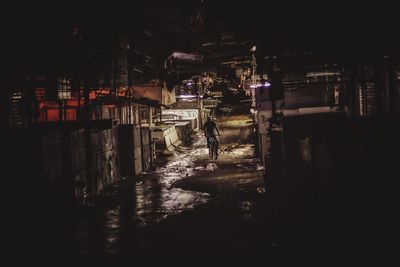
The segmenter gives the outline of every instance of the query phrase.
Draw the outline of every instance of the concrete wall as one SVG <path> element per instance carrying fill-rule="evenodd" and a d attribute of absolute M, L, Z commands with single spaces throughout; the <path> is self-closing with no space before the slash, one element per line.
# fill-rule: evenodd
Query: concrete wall
<path fill-rule="evenodd" d="M 164 109 L 166 110 L 162 110 L 162 114 L 174 115 L 176 117 L 172 120 L 176 120 L 180 121 L 185 120 L 189 120 L 191 121 L 193 130 L 195 131 L 199 130 L 200 126 L 200 114 L 198 109 Z"/>
<path fill-rule="evenodd" d="M 154 127 L 153 130 L 153 138 L 155 139 L 156 145 L 156 151 L 159 153 L 167 153 L 172 152 L 175 148 L 177 146 L 181 144 L 183 142 L 178 138 L 178 134 L 174 125 L 161 125 L 163 126 Z"/>
<path fill-rule="evenodd" d="M 178 137 L 178 139 L 182 141 L 183 143 L 187 143 L 191 138 L 191 136 L 193 132 L 192 125 L 190 121 L 182 121 L 180 122 L 174 122 L 176 130 Z"/>

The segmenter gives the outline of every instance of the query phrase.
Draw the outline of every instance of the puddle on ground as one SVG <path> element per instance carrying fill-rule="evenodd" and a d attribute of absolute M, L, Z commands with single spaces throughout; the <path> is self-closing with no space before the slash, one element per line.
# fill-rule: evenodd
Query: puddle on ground
<path fill-rule="evenodd" d="M 257 187 L 257 189 L 256 189 L 259 194 L 264 194 L 266 191 L 264 187 Z"/>
<path fill-rule="evenodd" d="M 102 248 L 103 246 L 104 251 L 108 253 L 109 254 L 113 254 L 117 253 L 115 243 L 119 242 L 120 222 L 120 209 L 118 206 L 117 208 L 106 211 L 104 215 L 104 235 L 102 239 L 103 244 Z"/>
<path fill-rule="evenodd" d="M 161 188 L 157 191 L 146 190 L 142 185 L 136 187 L 136 201 L 135 218 L 137 221 L 139 226 L 146 226 L 161 221 L 169 216 L 179 214 L 179 213 L 193 209 L 198 205 L 205 204 L 209 198 L 209 194 L 205 193 L 184 190 L 179 188 L 175 188 L 169 189 L 165 188 Z"/>
<path fill-rule="evenodd" d="M 211 172 L 216 170 L 223 171 L 229 167 L 231 163 L 236 164 L 243 168 L 257 168 L 258 161 L 252 158 L 253 149 L 251 145 L 231 146 L 221 155 L 222 161 L 218 160 L 214 161 L 208 160 L 208 151 L 205 138 L 200 133 L 192 146 L 178 149 L 171 157 L 163 159 L 164 164 L 154 171 L 145 173 L 137 180 L 133 180 L 129 186 L 116 184 L 109 192 L 105 192 L 104 201 L 111 202 L 113 207 L 105 209 L 99 208 L 101 214 L 96 214 L 94 220 L 89 219 L 79 226 L 80 252 L 87 255 L 98 251 L 108 254 L 118 254 L 125 242 L 134 236 L 132 229 L 147 227 L 175 215 L 191 210 L 210 201 L 211 196 L 206 193 L 181 189 L 172 187 L 175 182 L 184 179 L 193 179 L 190 177 L 206 172 Z M 243 201 L 235 208 L 240 210 L 239 215 L 244 220 L 249 220 L 253 217 L 254 203 L 249 201 Z M 233 173 L 229 172 L 221 178 L 232 181 L 237 180 L 243 173 Z M 233 183 L 219 183 L 217 187 L 232 187 Z M 258 187 L 256 191 L 260 194 L 266 193 L 264 187 Z M 238 181 L 234 185 L 245 183 L 249 180 Z"/>
<path fill-rule="evenodd" d="M 213 171 L 217 169 L 218 167 L 216 163 L 210 162 L 212 163 L 209 163 L 207 164 L 205 169 L 207 170 L 205 171 Z"/>
<path fill-rule="evenodd" d="M 249 201 L 241 201 L 239 204 L 240 213 L 240 217 L 244 220 L 251 220 L 253 217 L 253 209 L 254 203 Z"/>

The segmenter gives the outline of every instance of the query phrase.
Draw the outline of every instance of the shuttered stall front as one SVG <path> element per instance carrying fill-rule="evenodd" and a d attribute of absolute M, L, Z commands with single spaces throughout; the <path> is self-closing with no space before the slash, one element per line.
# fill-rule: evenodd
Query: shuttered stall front
<path fill-rule="evenodd" d="M 147 171 L 151 168 L 153 160 L 152 157 L 152 142 L 151 133 L 150 129 L 146 127 L 142 127 L 141 129 L 142 147 L 142 153 L 143 171 Z"/>
<path fill-rule="evenodd" d="M 117 156 L 118 151 L 117 148 L 118 141 L 117 129 L 112 128 L 91 133 L 90 139 L 91 161 L 91 178 L 93 182 L 92 184 L 93 188 L 92 192 L 96 194 L 100 192 L 105 185 L 115 182 L 118 178 L 117 163 L 118 163 Z"/>
<path fill-rule="evenodd" d="M 119 154 L 119 160 L 120 172 L 121 176 L 130 177 L 138 174 L 142 172 L 142 160 L 141 141 L 141 137 L 140 128 L 130 124 L 118 125 Z"/>
<path fill-rule="evenodd" d="M 133 127 L 133 131 L 134 135 L 133 134 L 134 140 L 134 162 L 135 166 L 134 173 L 136 175 L 140 174 L 143 170 L 142 165 L 142 153 L 141 138 L 141 134 L 140 127 Z"/>
<path fill-rule="evenodd" d="M 376 111 L 376 85 L 375 74 L 374 70 L 371 66 L 363 65 L 358 68 L 358 77 L 357 86 L 358 92 L 359 114 L 362 116 L 373 115 Z"/>
<path fill-rule="evenodd" d="M 92 132 L 90 135 L 90 179 L 89 183 L 88 181 L 88 186 L 91 187 L 88 191 L 93 193 L 95 194 L 102 189 L 102 184 L 99 184 L 99 180 L 101 183 L 101 179 L 99 179 L 101 171 L 100 166 L 101 165 L 96 162 L 100 161 L 100 157 L 101 145 L 100 136 L 98 132 Z"/>
<path fill-rule="evenodd" d="M 69 199 L 75 198 L 76 203 L 82 202 L 87 185 L 86 178 L 86 161 L 85 148 L 84 129 L 64 129 L 60 131 L 44 131 L 41 144 L 42 146 L 43 173 L 47 178 L 46 182 L 52 192 L 60 196 L 65 196 Z"/>
<path fill-rule="evenodd" d="M 50 133 L 44 135 L 42 140 L 43 162 L 43 173 L 48 178 L 47 182 L 51 190 L 56 191 L 61 187 L 62 183 L 62 166 L 63 162 L 62 158 L 61 137 L 60 133 Z"/>
<path fill-rule="evenodd" d="M 71 152 L 71 172 L 72 178 L 74 182 L 74 190 L 76 201 L 80 202 L 83 200 L 86 188 L 86 163 L 85 148 L 84 129 L 77 129 L 79 130 L 72 131 L 70 135 L 71 140 L 70 144 Z"/>
<path fill-rule="evenodd" d="M 103 164 L 103 180 L 108 184 L 116 182 L 119 176 L 119 173 L 117 165 L 118 161 L 117 159 L 118 151 L 118 133 L 116 128 L 113 128 L 102 131 L 102 151 L 104 163 Z"/>

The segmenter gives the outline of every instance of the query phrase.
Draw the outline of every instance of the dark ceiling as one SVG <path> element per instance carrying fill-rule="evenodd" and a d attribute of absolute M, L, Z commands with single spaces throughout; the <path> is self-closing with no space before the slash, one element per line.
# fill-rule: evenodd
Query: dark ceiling
<path fill-rule="evenodd" d="M 193 0 L 148 0 L 144 1 L 131 1 L 128 5 L 114 1 L 107 4 L 100 1 L 93 3 L 54 2 L 40 5 L 37 1 L 6 7 L 3 19 L 6 30 L 3 34 L 10 66 L 27 65 L 43 58 L 50 58 L 56 54 L 68 35 L 76 26 L 84 41 L 89 45 L 101 49 L 106 49 L 118 39 L 123 38 L 129 41 L 136 52 L 150 55 L 155 65 L 161 65 L 164 59 L 174 51 L 184 51 L 201 53 L 208 57 L 210 62 L 225 61 L 230 57 L 241 57 L 243 51 L 255 44 L 267 54 L 280 53 L 284 51 L 320 50 L 328 54 L 342 53 L 344 51 L 367 53 L 384 49 L 397 48 L 397 20 L 396 9 L 390 5 L 368 3 L 330 2 L 307 3 L 300 1 L 293 3 L 245 0 L 241 1 Z"/>

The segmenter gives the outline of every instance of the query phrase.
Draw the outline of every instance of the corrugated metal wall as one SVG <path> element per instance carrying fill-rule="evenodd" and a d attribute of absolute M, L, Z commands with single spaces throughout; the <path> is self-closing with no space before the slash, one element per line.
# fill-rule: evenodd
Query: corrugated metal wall
<path fill-rule="evenodd" d="M 153 164 L 152 153 L 152 141 L 151 130 L 148 128 L 141 128 L 142 148 L 142 149 L 143 171 L 147 171 L 151 168 Z"/>
<path fill-rule="evenodd" d="M 71 150 L 71 170 L 72 178 L 74 181 L 74 186 L 75 196 L 77 200 L 83 200 L 84 196 L 84 192 L 86 183 L 86 158 L 85 154 L 86 152 L 84 134 L 84 129 L 80 129 L 70 133 L 71 140 L 70 144 Z"/>
<path fill-rule="evenodd" d="M 143 170 L 142 165 L 142 151 L 141 138 L 141 134 L 140 127 L 133 127 L 134 147 L 134 159 L 135 171 L 135 175 L 136 175 L 140 174 Z"/>
<path fill-rule="evenodd" d="M 91 132 L 90 139 L 91 163 L 90 169 L 91 171 L 91 176 L 93 181 L 92 184 L 93 186 L 92 191 L 96 194 L 106 185 L 117 181 L 119 176 L 117 164 L 118 146 L 118 135 L 116 127 L 111 129 L 107 129 L 92 133 Z"/>
<path fill-rule="evenodd" d="M 83 200 L 87 184 L 86 177 L 86 159 L 85 148 L 84 129 L 76 129 L 72 130 L 64 129 L 60 131 L 52 132 L 44 131 L 42 134 L 42 150 L 37 153 L 42 153 L 43 165 L 43 172 L 47 179 L 46 183 L 54 193 L 59 193 L 71 190 L 71 198 L 74 197 L 79 202 Z M 71 188 L 66 188 L 66 184 L 70 185 Z"/>

